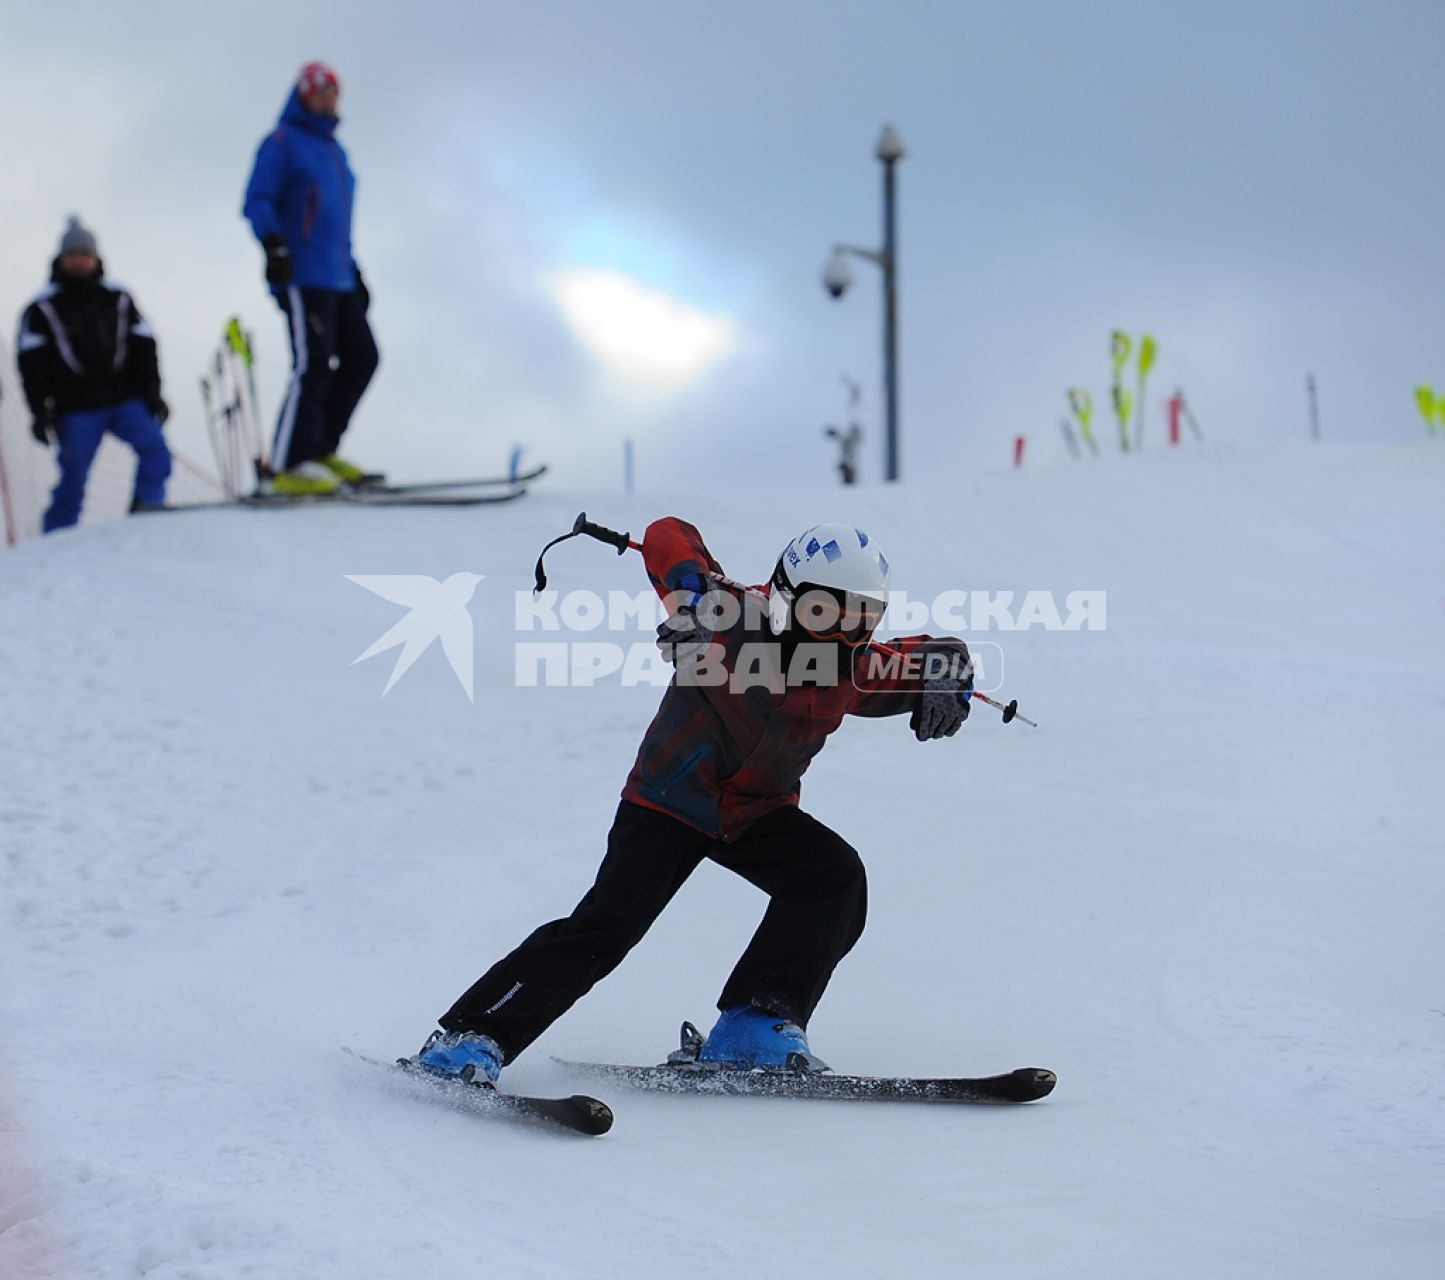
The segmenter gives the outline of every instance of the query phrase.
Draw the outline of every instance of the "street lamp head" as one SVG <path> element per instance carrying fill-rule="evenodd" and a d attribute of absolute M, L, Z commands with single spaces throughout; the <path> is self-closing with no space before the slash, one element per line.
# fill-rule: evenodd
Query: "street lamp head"
<path fill-rule="evenodd" d="M 895 162 L 907 156 L 907 149 L 901 137 L 895 128 L 890 124 L 885 126 L 876 145 L 875 152 L 878 159 L 886 164 Z"/>
<path fill-rule="evenodd" d="M 841 298 L 852 283 L 852 273 L 846 256 L 841 249 L 835 249 L 825 265 L 822 275 L 822 282 L 829 295 L 835 299 Z"/>

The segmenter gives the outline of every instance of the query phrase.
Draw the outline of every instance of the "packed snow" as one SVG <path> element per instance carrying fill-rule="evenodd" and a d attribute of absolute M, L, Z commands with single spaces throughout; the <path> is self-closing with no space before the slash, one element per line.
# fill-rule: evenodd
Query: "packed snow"
<path fill-rule="evenodd" d="M 537 489 L 519 504 L 466 510 L 200 511 L 95 524 L 0 554 L 0 1276 L 169 1280 L 598 1277 L 1435 1277 L 1445 1258 L 1445 779 L 1444 450 L 1419 446 L 1179 449 L 1034 472 L 936 476 L 888 489 L 618 495 Z M 660 1061 L 684 1017 L 707 1025 L 717 991 L 762 911 L 756 890 L 704 865 L 635 953 L 503 1076 L 518 1091 L 601 1093 L 618 1113 L 610 1135 L 589 1140 L 481 1118 L 424 1102 L 340 1047 L 386 1058 L 414 1051 L 460 990 L 536 924 L 566 912 L 587 886 L 656 689 L 606 677 L 591 688 L 518 687 L 515 618 L 537 551 L 580 511 L 634 535 L 663 513 L 691 518 L 734 577 L 762 581 L 785 541 L 816 520 L 849 520 L 876 536 L 908 593 L 1106 590 L 1106 630 L 988 632 L 1003 652 L 1002 690 L 1041 726 L 1008 725 L 980 706 L 956 739 L 917 744 L 903 720 L 848 721 L 805 778 L 803 804 L 857 845 L 870 871 L 871 922 L 809 1027 L 813 1049 L 840 1070 L 973 1075 L 1032 1065 L 1058 1071 L 1054 1096 L 1023 1108 L 933 1107 L 651 1096 L 569 1075 L 551 1057 Z M 403 612 L 344 575 L 476 573 L 474 702 L 434 644 L 383 698 L 396 651 L 352 664 Z M 645 591 L 640 558 L 577 539 L 548 556 L 554 588 Z"/>

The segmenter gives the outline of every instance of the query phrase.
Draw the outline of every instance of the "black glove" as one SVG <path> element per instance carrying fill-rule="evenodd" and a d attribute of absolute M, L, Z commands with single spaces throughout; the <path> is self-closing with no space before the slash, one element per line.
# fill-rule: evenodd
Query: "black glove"
<path fill-rule="evenodd" d="M 170 415 L 169 407 L 161 397 L 157 395 L 147 401 L 147 407 L 158 426 L 164 427 Z"/>
<path fill-rule="evenodd" d="M 665 661 L 673 664 L 681 671 L 695 667 L 713 640 L 713 631 L 696 616 L 696 605 L 689 604 L 681 607 L 657 627 L 657 645 Z"/>
<path fill-rule="evenodd" d="M 970 704 L 966 694 L 972 683 L 954 675 L 941 675 L 925 681 L 911 717 L 910 725 L 919 741 L 953 736 L 969 716 Z"/>
<path fill-rule="evenodd" d="M 59 442 L 55 411 L 47 405 L 34 418 L 31 428 L 31 434 L 38 443 L 48 446 Z"/>
<path fill-rule="evenodd" d="M 371 304 L 371 295 L 359 269 L 354 267 L 356 276 L 355 293 L 360 304 L 363 315 L 367 313 Z"/>
<path fill-rule="evenodd" d="M 268 285 L 274 288 L 283 288 L 291 284 L 294 277 L 293 261 L 290 251 L 281 235 L 274 233 L 263 237 L 262 244 L 266 254 L 265 278 Z"/>

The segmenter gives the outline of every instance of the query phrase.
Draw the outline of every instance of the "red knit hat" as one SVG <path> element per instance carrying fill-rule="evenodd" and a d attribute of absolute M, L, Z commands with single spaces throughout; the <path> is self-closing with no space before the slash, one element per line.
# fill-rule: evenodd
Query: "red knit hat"
<path fill-rule="evenodd" d="M 304 66 L 298 76 L 297 89 L 303 97 L 328 85 L 339 90 L 339 78 L 331 67 L 319 61 L 313 61 Z"/>

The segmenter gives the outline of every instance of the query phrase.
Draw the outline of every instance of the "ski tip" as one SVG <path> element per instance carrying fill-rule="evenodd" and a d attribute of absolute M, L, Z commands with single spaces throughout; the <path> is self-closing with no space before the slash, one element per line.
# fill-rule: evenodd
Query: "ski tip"
<path fill-rule="evenodd" d="M 1053 1090 L 1057 1082 L 1056 1074 L 1052 1070 L 1037 1068 L 1021 1068 L 1012 1073 L 1012 1078 L 1017 1084 L 1021 1100 L 1030 1101 L 1041 1099 L 1049 1095 Z"/>
<path fill-rule="evenodd" d="M 598 1099 L 583 1095 L 573 1095 L 569 1100 L 577 1116 L 577 1127 L 579 1131 L 590 1136 L 599 1136 L 607 1133 L 613 1126 L 614 1116 L 610 1106 Z"/>

